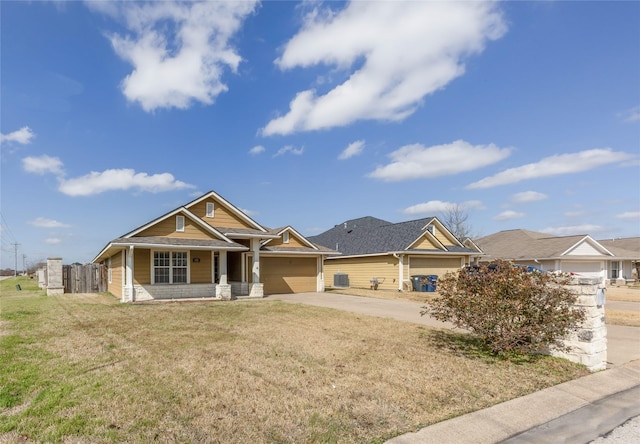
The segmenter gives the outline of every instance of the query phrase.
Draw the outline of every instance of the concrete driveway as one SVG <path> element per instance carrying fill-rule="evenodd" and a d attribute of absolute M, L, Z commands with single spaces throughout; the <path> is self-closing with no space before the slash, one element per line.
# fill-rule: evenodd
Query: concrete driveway
<path fill-rule="evenodd" d="M 333 293 L 321 293 L 312 292 L 295 294 L 271 295 L 266 297 L 267 300 L 274 300 L 311 305 L 336 309 L 360 314 L 394 319 L 405 322 L 411 322 L 432 327 L 449 328 L 455 328 L 451 324 L 438 321 L 428 316 L 420 316 L 421 307 L 425 304 L 409 301 L 380 299 L 365 297 L 344 295 Z M 609 366 L 617 366 L 640 358 L 640 328 L 612 325 L 607 325 L 608 344 L 607 359 Z"/>

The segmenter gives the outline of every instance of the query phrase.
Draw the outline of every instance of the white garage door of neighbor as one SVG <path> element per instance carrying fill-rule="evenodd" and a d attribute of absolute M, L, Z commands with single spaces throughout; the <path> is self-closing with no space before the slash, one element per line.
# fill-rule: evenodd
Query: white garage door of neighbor
<path fill-rule="evenodd" d="M 602 266 L 601 261 L 582 262 L 572 261 L 562 261 L 561 266 L 562 271 L 568 273 L 572 272 L 584 277 L 594 278 L 598 278 L 602 276 L 602 272 L 601 270 Z"/>

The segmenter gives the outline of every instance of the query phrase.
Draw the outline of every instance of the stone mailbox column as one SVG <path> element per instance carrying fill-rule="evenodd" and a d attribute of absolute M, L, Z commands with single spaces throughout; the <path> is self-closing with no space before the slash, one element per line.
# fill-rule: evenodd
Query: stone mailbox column
<path fill-rule="evenodd" d="M 577 305 L 585 309 L 586 315 L 584 323 L 565 340 L 565 344 L 571 347 L 571 351 L 567 353 L 554 351 L 550 354 L 561 357 L 584 365 L 591 371 L 597 371 L 606 369 L 607 360 L 607 333 L 605 321 L 605 288 L 603 280 L 599 278 L 580 278 L 574 280 L 569 287 L 578 297 Z"/>
<path fill-rule="evenodd" d="M 47 296 L 62 294 L 64 293 L 63 279 L 62 268 L 62 258 L 47 258 Z"/>

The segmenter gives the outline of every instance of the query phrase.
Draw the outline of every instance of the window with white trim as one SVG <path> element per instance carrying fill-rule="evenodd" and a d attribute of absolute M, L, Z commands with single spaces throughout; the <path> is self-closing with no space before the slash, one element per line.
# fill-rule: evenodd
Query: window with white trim
<path fill-rule="evenodd" d="M 206 217 L 211 218 L 215 217 L 214 216 L 214 203 L 212 202 L 207 202 L 206 205 Z"/>
<path fill-rule="evenodd" d="M 290 236 L 288 231 L 285 231 L 283 234 L 283 243 L 288 244 L 290 240 Z"/>
<path fill-rule="evenodd" d="M 185 218 L 186 217 L 178 215 L 180 216 L 176 216 L 176 231 L 179 232 L 184 232 L 185 230 Z"/>
<path fill-rule="evenodd" d="M 153 284 L 176 284 L 188 282 L 188 253 L 185 251 L 155 251 L 153 258 Z"/>

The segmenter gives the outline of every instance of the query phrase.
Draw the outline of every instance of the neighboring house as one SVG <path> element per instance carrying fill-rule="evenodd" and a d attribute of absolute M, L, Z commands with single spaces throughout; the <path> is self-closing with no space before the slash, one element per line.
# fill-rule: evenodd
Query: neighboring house
<path fill-rule="evenodd" d="M 487 255 L 481 259 L 487 261 L 498 259 L 509 260 L 520 264 L 533 265 L 547 271 L 559 271 L 576 274 L 587 277 L 596 277 L 604 279 L 609 283 L 613 281 L 632 278 L 632 263 L 635 265 L 640 254 L 618 247 L 613 247 L 609 241 L 601 242 L 595 240 L 588 235 L 558 236 L 520 229 L 502 231 L 488 236 L 473 240 L 473 244 L 482 250 Z M 471 240 L 466 240 L 465 245 L 471 247 Z M 620 243 L 620 247 L 628 244 Z"/>
<path fill-rule="evenodd" d="M 125 302 L 142 300 L 215 297 L 228 300 L 236 296 L 261 297 L 265 294 L 324 291 L 323 260 L 325 256 L 338 253 L 314 244 L 290 226 L 274 229 L 264 227 L 217 194 L 212 191 L 112 241 L 94 258 L 93 262 L 106 264 L 108 268 L 108 290 Z"/>
<path fill-rule="evenodd" d="M 629 238 L 622 238 L 602 240 L 597 241 L 614 254 L 615 259 L 608 262 L 608 279 L 612 280 L 621 278 L 627 280 L 637 280 L 640 275 L 640 237 L 633 237 Z"/>
<path fill-rule="evenodd" d="M 411 275 L 434 275 L 441 276 L 450 271 L 458 270 L 473 261 L 481 252 L 467 248 L 435 217 L 421 219 L 398 223 L 392 223 L 372 217 L 364 217 L 344 222 L 319 235 L 308 237 L 313 242 L 339 251 L 342 255 L 325 258 L 325 275 L 327 284 L 340 284 L 345 274 L 349 286 L 365 288 L 371 287 L 390 290 L 411 290 Z"/>

